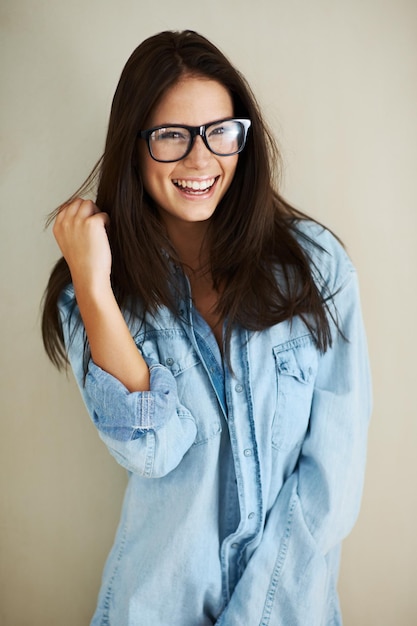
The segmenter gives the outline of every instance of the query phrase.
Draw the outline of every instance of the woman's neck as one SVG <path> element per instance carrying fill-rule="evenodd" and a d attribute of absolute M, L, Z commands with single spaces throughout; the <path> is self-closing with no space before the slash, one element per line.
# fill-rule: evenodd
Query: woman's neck
<path fill-rule="evenodd" d="M 189 223 L 181 224 L 180 228 L 167 225 L 167 233 L 172 244 L 178 255 L 180 261 L 186 274 L 191 278 L 198 278 L 199 275 L 204 275 L 207 269 L 209 256 L 206 246 L 207 222 L 198 222 L 196 223 Z"/>

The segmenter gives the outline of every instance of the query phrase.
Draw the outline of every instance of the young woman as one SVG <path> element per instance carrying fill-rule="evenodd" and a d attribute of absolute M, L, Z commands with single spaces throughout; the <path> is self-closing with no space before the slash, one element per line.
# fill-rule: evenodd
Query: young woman
<path fill-rule="evenodd" d="M 51 274 L 44 301 L 43 334 L 47 355 L 60 367 L 68 357 L 93 422 L 112 455 L 130 474 L 118 532 L 105 568 L 97 609 L 91 624 L 119 626 L 321 626 L 342 623 L 336 587 L 341 543 L 358 515 L 363 480 L 370 399 L 368 364 L 355 271 L 341 245 L 328 231 L 288 205 L 276 190 L 278 154 L 247 83 L 220 51 L 198 33 L 187 32 L 165 32 L 145 40 L 133 53 L 124 68 L 114 97 L 104 155 L 84 187 L 55 213 L 54 233 L 63 255 Z M 94 179 L 99 181 L 95 203 L 80 198 Z"/>

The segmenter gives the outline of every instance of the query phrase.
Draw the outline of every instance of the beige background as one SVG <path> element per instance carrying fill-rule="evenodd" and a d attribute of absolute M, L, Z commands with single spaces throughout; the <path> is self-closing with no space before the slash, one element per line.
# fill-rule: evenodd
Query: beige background
<path fill-rule="evenodd" d="M 193 0 L 71 0 L 2 0 L 0 46 L 2 109 L 0 262 L 1 282 L 1 470 L 0 623 L 4 626 L 86 626 L 93 610 L 103 564 L 118 520 L 125 476 L 101 444 L 85 412 L 71 377 L 57 374 L 43 354 L 39 330 L 39 301 L 58 250 L 49 231 L 43 232 L 44 216 L 78 187 L 102 151 L 112 94 L 126 59 L 142 39 L 163 29 L 191 27 L 213 39 L 248 77 L 279 140 L 285 158 L 284 192 L 291 201 L 329 225 L 343 238 L 359 270 L 374 375 L 375 407 L 370 435 L 369 462 L 362 512 L 355 530 L 345 544 L 340 589 L 346 626 L 409 626 L 417 624 L 417 502 L 415 453 L 417 440 L 416 379 L 416 333 L 417 9 L 416 0 L 212 0 L 201 4 Z"/>

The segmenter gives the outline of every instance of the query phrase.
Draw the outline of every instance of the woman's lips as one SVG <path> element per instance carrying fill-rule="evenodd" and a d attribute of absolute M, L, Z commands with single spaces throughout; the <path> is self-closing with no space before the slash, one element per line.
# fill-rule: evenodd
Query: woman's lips
<path fill-rule="evenodd" d="M 195 196 L 202 196 L 209 193 L 214 187 L 219 177 L 212 177 L 200 180 L 196 179 L 173 179 L 172 181 L 175 186 L 182 192 L 188 195 Z"/>

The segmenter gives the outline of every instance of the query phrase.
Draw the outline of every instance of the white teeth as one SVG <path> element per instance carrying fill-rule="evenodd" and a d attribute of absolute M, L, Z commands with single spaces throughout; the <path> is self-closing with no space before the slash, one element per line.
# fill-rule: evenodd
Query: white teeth
<path fill-rule="evenodd" d="M 202 181 L 192 180 L 174 179 L 173 182 L 176 185 L 184 189 L 189 189 L 195 191 L 204 191 L 212 187 L 215 181 L 215 178 L 210 178 L 212 179 L 200 180 Z"/>

